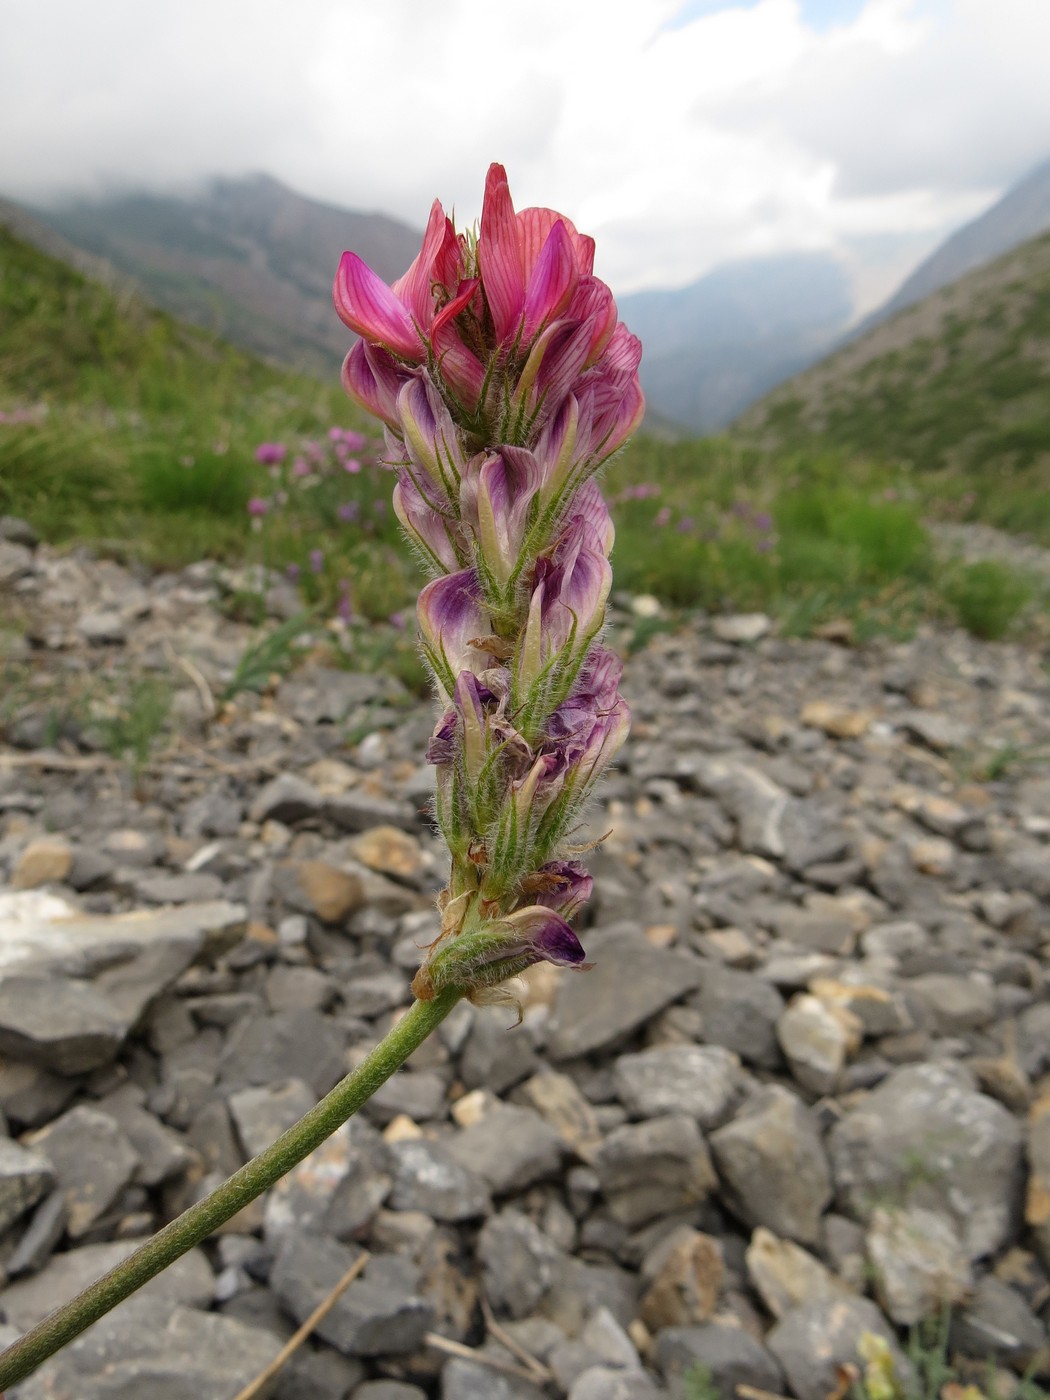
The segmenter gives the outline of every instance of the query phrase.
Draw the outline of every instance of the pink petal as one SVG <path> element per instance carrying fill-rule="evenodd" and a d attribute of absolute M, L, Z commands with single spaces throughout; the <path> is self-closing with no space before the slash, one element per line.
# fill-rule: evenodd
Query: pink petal
<path fill-rule="evenodd" d="M 360 340 L 347 355 L 342 368 L 342 385 L 349 397 L 371 414 L 385 422 L 390 429 L 398 430 L 397 396 L 401 385 L 392 363 L 383 351 L 374 349 Z M 387 365 L 382 364 L 383 357 L 388 361 Z"/>
<path fill-rule="evenodd" d="M 576 260 L 569 236 L 563 221 L 558 220 L 554 225 L 539 257 L 529 276 L 525 294 L 523 340 L 527 344 L 542 327 L 560 316 L 569 303 L 578 279 Z"/>
<path fill-rule="evenodd" d="M 421 250 L 405 274 L 391 285 L 393 293 L 408 309 L 418 326 L 425 327 L 429 325 L 433 312 L 433 297 L 434 267 L 445 240 L 447 220 L 440 202 L 436 199 L 432 206 Z"/>
<path fill-rule="evenodd" d="M 478 245 L 478 260 L 485 294 L 492 317 L 497 340 L 502 344 L 514 338 L 518 331 L 524 299 L 524 272 L 518 223 L 515 217 L 505 170 L 499 164 L 492 164 L 487 174 Z"/>
<path fill-rule="evenodd" d="M 588 276 L 592 274 L 595 246 L 593 238 L 579 234 L 571 220 L 553 210 L 540 207 L 532 207 L 521 211 L 517 216 L 521 236 L 525 271 L 527 276 L 536 262 L 555 222 L 561 221 L 565 226 L 573 246 L 576 264 L 581 275 Z"/>
<path fill-rule="evenodd" d="M 353 252 L 343 252 L 334 286 L 334 301 L 337 312 L 347 326 L 368 341 L 376 342 L 404 358 L 419 361 L 422 357 L 421 342 L 408 311 L 390 288 Z"/>

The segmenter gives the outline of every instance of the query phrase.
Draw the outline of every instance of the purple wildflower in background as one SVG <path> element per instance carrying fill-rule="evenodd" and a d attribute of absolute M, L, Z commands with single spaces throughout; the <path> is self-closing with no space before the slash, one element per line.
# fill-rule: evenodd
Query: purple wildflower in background
<path fill-rule="evenodd" d="M 351 501 L 340 504 L 337 509 L 337 516 L 341 523 L 352 523 L 358 520 L 360 512 L 359 506 L 357 502 Z"/>
<path fill-rule="evenodd" d="M 416 607 L 421 641 L 442 710 L 427 755 L 436 768 L 436 817 L 450 850 L 449 881 L 440 898 L 441 930 L 412 986 L 424 1001 L 446 987 L 462 987 L 473 1000 L 508 999 L 498 985 L 541 959 L 563 966 L 583 966 L 584 951 L 568 922 L 590 895 L 591 879 L 573 857 L 572 835 L 591 790 L 626 738 L 630 713 L 618 690 L 620 663 L 600 642 L 611 581 L 612 520 L 592 477 L 631 434 L 645 411 L 638 375 L 641 345 L 618 320 L 612 293 L 593 273 L 594 243 L 550 209 L 514 210 L 503 167 L 492 165 L 488 173 L 478 236 L 459 235 L 437 201 L 432 208 L 421 251 L 405 275 L 388 287 L 355 253 L 344 253 L 335 282 L 335 303 L 342 320 L 361 338 L 347 356 L 342 379 L 349 396 L 383 423 L 387 461 L 397 473 L 393 502 L 398 519 L 431 576 Z M 656 491 L 644 485 L 632 494 L 642 500 Z"/>
<path fill-rule="evenodd" d="M 324 552 L 319 549 L 314 549 L 309 552 L 308 561 L 311 572 L 315 574 L 319 574 L 324 570 L 325 557 Z"/>
<path fill-rule="evenodd" d="M 270 503 L 267 499 L 258 497 L 251 497 L 247 503 L 247 509 L 249 516 L 259 518 L 265 516 L 268 512 L 270 508 Z"/>
<path fill-rule="evenodd" d="M 258 445 L 255 452 L 256 461 L 263 465 L 278 465 L 283 462 L 287 454 L 287 449 L 284 444 L 266 442 Z"/>

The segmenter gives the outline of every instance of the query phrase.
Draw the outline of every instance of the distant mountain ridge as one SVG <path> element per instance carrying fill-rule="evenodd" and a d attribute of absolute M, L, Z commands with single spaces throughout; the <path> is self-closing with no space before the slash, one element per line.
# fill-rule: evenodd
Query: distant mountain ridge
<path fill-rule="evenodd" d="M 422 234 L 387 216 L 338 208 L 299 195 L 267 175 L 215 180 L 198 196 L 184 198 L 151 194 L 133 194 L 28 212 L 74 245 L 127 274 L 156 305 L 269 358 L 328 376 L 336 372 L 349 344 L 349 334 L 332 311 L 331 288 L 341 251 L 352 247 L 388 281 L 400 275 L 418 251 Z"/>
<path fill-rule="evenodd" d="M 670 419 L 701 433 L 717 430 L 773 386 L 816 359 L 841 338 L 854 308 L 846 271 L 834 255 L 814 252 L 742 260 L 722 265 L 689 286 L 676 291 L 646 291 L 619 299 L 620 316 L 643 342 L 642 380 L 650 405 Z"/>
<path fill-rule="evenodd" d="M 895 294 L 855 328 L 853 335 L 865 334 L 872 327 L 1024 243 L 1050 229 L 1050 162 L 1050 157 L 1014 186 L 985 212 L 953 233 L 911 273 Z"/>

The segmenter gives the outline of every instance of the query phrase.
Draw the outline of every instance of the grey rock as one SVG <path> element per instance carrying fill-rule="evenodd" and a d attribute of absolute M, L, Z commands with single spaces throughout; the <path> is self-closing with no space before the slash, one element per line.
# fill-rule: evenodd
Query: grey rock
<path fill-rule="evenodd" d="M 906 1381 L 912 1373 L 900 1350 L 895 1336 L 878 1308 L 867 1299 L 844 1297 L 832 1301 L 822 1300 L 805 1304 L 789 1313 L 771 1330 L 766 1340 L 768 1348 L 778 1360 L 798 1400 L 826 1400 L 838 1382 L 837 1368 L 841 1365 L 858 1364 L 857 1344 L 864 1333 L 873 1333 L 887 1341 L 899 1376 Z"/>
<path fill-rule="evenodd" d="M 87 1332 L 48 1361 L 17 1389 L 18 1400 L 58 1400 L 75 1396 L 77 1400 L 125 1400 L 148 1396 L 150 1400 L 199 1400 L 203 1396 L 231 1396 L 246 1386 L 273 1360 L 281 1346 L 281 1338 L 225 1317 L 167 1303 L 139 1294 L 92 1326 Z"/>
<path fill-rule="evenodd" d="M 153 1187 L 183 1174 L 195 1162 L 195 1154 L 182 1135 L 160 1121 L 134 1101 L 133 1096 L 118 1092 L 99 1102 L 98 1109 L 115 1122 L 127 1138 L 139 1159 L 133 1178 L 137 1184 Z"/>
<path fill-rule="evenodd" d="M 8 1320 L 23 1331 L 35 1326 L 60 1302 L 71 1298 L 134 1252 L 142 1241 L 122 1240 L 101 1244 L 89 1244 L 54 1255 L 40 1272 L 11 1284 L 0 1293 L 0 1308 Z M 214 1277 L 202 1249 L 194 1249 L 177 1260 L 143 1287 L 136 1296 L 150 1300 L 168 1310 L 174 1305 L 205 1308 L 211 1305 L 214 1294 Z"/>
<path fill-rule="evenodd" d="M 363 1275 L 352 1282 L 318 1326 L 316 1335 L 349 1356 L 403 1355 L 415 1351 L 434 1319 L 433 1309 L 417 1292 L 417 1271 L 406 1261 L 390 1256 L 372 1257 Z M 271 1289 L 296 1322 L 302 1323 L 329 1293 L 357 1259 L 359 1251 L 322 1237 L 289 1233 L 282 1242 L 274 1261 L 270 1278 Z"/>
<path fill-rule="evenodd" d="M 974 978 L 943 973 L 929 973 L 909 980 L 905 985 L 908 995 L 916 999 L 925 1010 L 932 1031 L 939 1036 L 960 1035 L 987 1025 L 994 1017 L 996 1012 L 995 992 L 992 986 Z"/>
<path fill-rule="evenodd" d="M 764 1346 L 739 1327 L 717 1323 L 697 1326 L 678 1326 L 662 1329 L 655 1338 L 653 1357 L 663 1376 L 672 1386 L 672 1394 L 682 1396 L 682 1376 L 696 1365 L 706 1367 L 717 1395 L 724 1400 L 735 1400 L 738 1385 L 745 1384 L 774 1393 L 780 1392 L 784 1376 L 776 1360 Z"/>
<path fill-rule="evenodd" d="M 42 1152 L 29 1150 L 5 1137 L 0 1137 L 0 1232 L 4 1232 L 48 1192 L 55 1183 L 56 1175 L 52 1164 Z"/>
<path fill-rule="evenodd" d="M 399 693 L 400 687 L 392 677 L 310 665 L 280 684 L 277 697 L 280 708 L 304 725 L 336 724 L 343 720 L 354 706 L 383 700 Z"/>
<path fill-rule="evenodd" d="M 775 857 L 785 854 L 781 823 L 789 801 L 788 793 L 760 770 L 745 763 L 728 759 L 698 755 L 689 757 L 688 774 L 699 791 L 716 797 L 727 814 L 736 823 L 739 848 L 754 854 Z"/>
<path fill-rule="evenodd" d="M 235 1086 L 260 1086 L 288 1077 L 304 1080 L 317 1096 L 325 1095 L 345 1073 L 344 1039 L 329 1019 L 316 1010 L 305 1009 L 243 1019 L 231 1032 L 219 1067 L 220 1081 Z"/>
<path fill-rule="evenodd" d="M 290 824 L 318 815 L 323 807 L 324 800 L 318 790 L 311 784 L 293 774 L 285 773 L 272 779 L 257 793 L 249 809 L 249 817 L 251 821 L 261 824 L 269 820 Z"/>
<path fill-rule="evenodd" d="M 355 790 L 325 799 L 322 813 L 325 819 L 345 832 L 359 833 L 383 826 L 393 826 L 411 833 L 418 831 L 421 823 L 420 813 L 407 803 L 374 796 L 366 792 Z"/>
<path fill-rule="evenodd" d="M 264 1230 L 267 1242 L 274 1246 L 291 1234 L 324 1234 L 349 1239 L 370 1223 L 390 1192 L 393 1172 L 392 1157 L 376 1130 L 364 1119 L 355 1117 L 324 1141 L 314 1152 L 281 1178 L 266 1196 Z"/>
<path fill-rule="evenodd" d="M 482 1179 L 497 1196 L 519 1190 L 558 1173 L 565 1151 L 560 1134 L 539 1114 L 530 1108 L 498 1103 L 479 1119 L 449 1140 L 449 1151 L 455 1160 Z"/>
<path fill-rule="evenodd" d="M 819 1239 L 820 1218 L 832 1195 L 831 1174 L 815 1117 L 795 1095 L 781 1086 L 771 1085 L 760 1089 L 748 1100 L 733 1121 L 716 1131 L 709 1141 L 729 1205 L 752 1227 L 763 1225 L 778 1235 L 813 1244 Z"/>
<path fill-rule="evenodd" d="M 490 1192 L 484 1180 L 442 1144 L 421 1139 L 391 1143 L 394 1174 L 390 1203 L 395 1210 L 419 1210 L 439 1221 L 454 1222 L 487 1215 L 491 1209 Z"/>
<path fill-rule="evenodd" d="M 6 1262 L 6 1270 L 10 1279 L 37 1272 L 43 1267 L 65 1232 L 68 1216 L 65 1195 L 62 1190 L 56 1190 L 37 1206 L 22 1237 Z"/>
<path fill-rule="evenodd" d="M 476 1009 L 462 1053 L 460 1064 L 460 1076 L 468 1089 L 483 1087 L 500 1096 L 533 1073 L 540 1063 L 536 1051 L 524 1027 L 512 1027 L 505 1007 L 482 1007 Z"/>
<path fill-rule="evenodd" d="M 835 1090 L 845 1065 L 850 1043 L 849 1033 L 841 1018 L 837 1017 L 825 1004 L 813 996 L 802 994 L 793 998 L 779 1019 L 777 1026 L 777 1037 L 796 1081 L 815 1095 L 829 1094 Z"/>
<path fill-rule="evenodd" d="M 68 1214 L 67 1229 L 73 1239 L 79 1238 L 103 1215 L 131 1180 L 140 1162 L 139 1156 L 124 1133 L 111 1117 L 80 1104 L 69 1110 L 51 1124 L 33 1134 L 29 1142 L 53 1164 L 65 1198 Z"/>
<path fill-rule="evenodd" d="M 191 873 L 181 872 L 175 873 L 163 872 L 144 875 L 134 881 L 134 893 L 143 901 L 157 905 L 170 904 L 181 905 L 199 901 L 211 901 L 220 898 L 224 889 L 223 881 L 213 874 L 206 872 Z"/>
<path fill-rule="evenodd" d="M 645 938 L 633 931 L 610 931 L 604 936 L 588 935 L 588 952 L 594 959 L 594 967 L 584 974 L 564 977 L 558 985 L 547 1049 L 555 1061 L 576 1058 L 615 1046 L 667 1006 L 686 995 L 697 986 L 700 977 L 698 961 L 677 952 L 653 947 Z"/>
<path fill-rule="evenodd" d="M 568 1400 L 658 1400 L 665 1394 L 650 1377 L 640 1370 L 629 1372 L 604 1366 L 590 1367 L 576 1379 L 569 1393 Z"/>
<path fill-rule="evenodd" d="M 312 1089 L 303 1080 L 289 1077 L 239 1090 L 231 1094 L 228 1099 L 229 1110 L 245 1153 L 250 1157 L 257 1155 L 314 1106 L 317 1097 Z"/>
<path fill-rule="evenodd" d="M 744 1085 L 739 1057 L 719 1046 L 682 1045 L 656 1047 L 636 1054 L 622 1055 L 616 1062 L 614 1073 L 618 1096 L 630 1113 L 637 1118 L 649 1118 L 676 1112 L 690 1114 L 704 1130 L 716 1127 L 727 1118 Z"/>
<path fill-rule="evenodd" d="M 950 1344 L 965 1354 L 981 1358 L 991 1356 L 1022 1371 L 1032 1367 L 1034 1375 L 1050 1375 L 1050 1341 L 1046 1329 L 1021 1295 L 992 1275 L 985 1275 L 978 1283 L 970 1300 L 953 1318 Z"/>
<path fill-rule="evenodd" d="M 970 1265 L 954 1224 L 942 1214 L 916 1207 L 894 1208 L 880 1207 L 874 1211 L 867 1235 L 868 1256 L 875 1275 L 876 1292 L 880 1302 L 891 1318 L 900 1325 L 913 1325 L 954 1305 L 967 1296 L 972 1282 Z"/>
<path fill-rule="evenodd" d="M 385 1380 L 367 1381 L 353 1392 L 353 1400 L 426 1400 L 425 1392 L 413 1385 L 397 1381 Z"/>
<path fill-rule="evenodd" d="M 446 1363 L 441 1374 L 441 1400 L 546 1400 L 547 1391 L 540 1386 L 505 1374 L 481 1363 L 465 1359 L 453 1358 Z M 507 1354 L 501 1351 L 501 1359 L 508 1360 Z"/>
<path fill-rule="evenodd" d="M 558 1249 L 528 1217 L 510 1208 L 486 1221 L 478 1237 L 477 1254 L 482 1267 L 482 1275 L 486 1296 L 497 1313 L 514 1318 L 523 1318 L 531 1313 L 553 1281 Z"/>
<path fill-rule="evenodd" d="M 243 928 L 245 912 L 242 906 L 221 902 L 108 916 L 83 915 L 52 897 L 31 890 L 22 895 L 0 895 L 0 922 L 5 925 L 4 957 L 0 972 L 0 1052 L 67 1074 L 81 1073 L 109 1063 L 155 996 L 174 981 L 209 944 L 228 940 Z"/>
<path fill-rule="evenodd" d="M 721 967 L 707 967 L 705 971 L 699 999 L 705 1041 L 732 1050 L 746 1063 L 765 1068 L 775 1068 L 782 1060 L 776 1033 L 776 1023 L 785 1007 L 782 997 L 768 981 L 749 973 Z"/>
<path fill-rule="evenodd" d="M 837 1192 L 848 1214 L 868 1222 L 879 1205 L 918 1206 L 943 1214 L 957 1225 L 964 1250 L 970 1260 L 992 1253 L 1010 1238 L 1019 1223 L 1023 1169 L 1021 1129 L 1011 1114 L 998 1102 L 975 1091 L 971 1077 L 954 1065 L 932 1064 L 906 1066 L 894 1072 L 832 1130 L 829 1142 Z"/>
<path fill-rule="evenodd" d="M 669 1213 L 699 1205 L 715 1186 L 716 1180 L 707 1148 L 694 1119 L 683 1115 L 669 1115 L 626 1126 L 609 1133 L 596 1153 L 593 1162 L 613 1218 L 632 1228 Z"/>
<path fill-rule="evenodd" d="M 0 517 L 0 539 L 23 546 L 30 550 L 35 549 L 39 542 L 38 534 L 29 522 L 19 517 L 5 514 Z"/>
<path fill-rule="evenodd" d="M 362 1388 L 360 1384 L 365 1373 L 365 1367 L 361 1361 L 344 1356 L 330 1348 L 325 1347 L 312 1351 L 302 1348 L 295 1352 L 281 1368 L 273 1395 L 273 1400 L 346 1400 L 352 1394 L 356 1399 L 368 1391 L 368 1383 Z M 425 1400 L 422 1393 L 409 1386 L 406 1400 Z M 392 1384 L 379 1381 L 378 1385 Z"/>
<path fill-rule="evenodd" d="M 399 1115 L 405 1115 L 417 1123 L 443 1118 L 447 1108 L 445 1076 L 434 1070 L 401 1071 L 386 1081 L 368 1102 L 367 1112 L 370 1118 L 377 1123 L 386 1124 Z"/>

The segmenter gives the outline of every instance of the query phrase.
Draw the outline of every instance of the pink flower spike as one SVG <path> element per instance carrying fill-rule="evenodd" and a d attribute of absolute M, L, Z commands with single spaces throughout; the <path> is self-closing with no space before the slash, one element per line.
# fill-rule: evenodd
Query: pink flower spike
<path fill-rule="evenodd" d="M 478 260 L 485 294 L 492 317 L 497 341 L 502 344 L 514 339 L 519 327 L 524 299 L 524 273 L 520 236 L 504 167 L 493 163 L 487 174 L 478 245 Z"/>
<path fill-rule="evenodd" d="M 336 311 L 345 324 L 367 341 L 379 344 L 405 359 L 418 362 L 423 358 L 423 349 L 419 335 L 408 311 L 391 289 L 353 252 L 343 252 L 334 284 L 334 300 Z"/>

